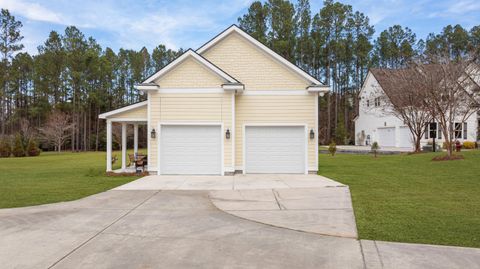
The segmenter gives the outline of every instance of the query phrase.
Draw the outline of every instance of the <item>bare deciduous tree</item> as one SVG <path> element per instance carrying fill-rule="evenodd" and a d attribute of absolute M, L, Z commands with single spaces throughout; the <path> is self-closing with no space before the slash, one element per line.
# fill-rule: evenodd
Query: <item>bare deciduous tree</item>
<path fill-rule="evenodd" d="M 479 97 L 478 73 L 478 67 L 472 61 L 461 59 L 454 61 L 450 61 L 448 57 L 434 59 L 432 64 L 417 64 L 416 68 L 423 74 L 426 83 L 425 92 L 425 99 L 426 107 L 433 116 L 440 127 L 446 143 L 448 156 L 452 156 L 453 151 L 452 147 L 455 140 L 460 132 L 456 130 L 462 124 L 479 109 L 478 103 Z"/>
<path fill-rule="evenodd" d="M 60 152 L 62 147 L 66 141 L 70 136 L 69 130 L 74 126 L 69 115 L 65 113 L 58 110 L 55 110 L 48 118 L 46 123 L 43 127 L 39 129 L 43 139 L 50 144 L 54 146 L 57 151 Z"/>
<path fill-rule="evenodd" d="M 425 126 L 433 119 L 429 110 L 425 107 L 426 103 L 422 101 L 424 97 L 425 80 L 424 76 L 417 70 L 415 66 L 410 66 L 400 69 L 373 69 L 371 70 L 377 80 L 381 86 L 381 89 L 375 89 L 373 95 L 377 98 L 372 109 L 379 109 L 382 114 L 392 115 L 401 120 L 409 129 L 412 136 L 412 142 L 416 152 L 421 152 L 421 146 L 420 142 L 425 132 Z"/>

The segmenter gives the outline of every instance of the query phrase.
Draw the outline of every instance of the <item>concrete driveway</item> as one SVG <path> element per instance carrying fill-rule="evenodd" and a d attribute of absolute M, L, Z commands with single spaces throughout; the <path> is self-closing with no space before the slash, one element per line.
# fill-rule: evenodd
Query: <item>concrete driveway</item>
<path fill-rule="evenodd" d="M 237 217 L 228 211 L 256 212 L 256 216 L 261 215 L 261 206 L 269 206 L 268 189 L 258 190 L 240 190 L 208 191 L 202 190 L 112 190 L 75 201 L 32 207 L 0 210 L 0 263 L 2 268 L 480 268 L 480 249 L 446 247 L 358 240 L 354 238 L 321 235 L 315 232 L 296 231 L 271 222 L 291 218 L 298 224 L 298 217 L 276 213 L 276 218 L 251 219 L 247 216 Z M 303 206 L 314 203 L 311 194 L 318 198 L 317 203 L 328 198 L 320 194 L 329 188 L 343 193 L 347 188 L 340 186 L 326 186 L 316 194 L 315 188 L 280 188 L 276 201 L 278 208 L 270 211 L 302 211 L 302 198 L 306 201 Z M 218 207 L 238 206 L 233 210 L 221 211 Z M 267 200 L 267 204 L 257 203 L 259 199 Z M 346 203 L 341 199 L 337 199 L 338 203 Z M 329 209 L 311 208 L 320 211 Z M 283 221 L 285 227 L 291 224 Z"/>

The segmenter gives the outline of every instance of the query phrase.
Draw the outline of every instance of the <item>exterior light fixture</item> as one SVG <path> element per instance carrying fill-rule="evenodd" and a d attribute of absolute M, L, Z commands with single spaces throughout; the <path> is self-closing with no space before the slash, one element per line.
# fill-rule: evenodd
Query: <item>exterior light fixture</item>
<path fill-rule="evenodd" d="M 230 139 L 230 130 L 228 129 L 227 128 L 226 133 L 225 135 L 226 139 Z"/>
<path fill-rule="evenodd" d="M 156 138 L 156 133 L 155 129 L 152 129 L 151 134 L 151 138 L 154 139 Z"/>
<path fill-rule="evenodd" d="M 310 133 L 310 139 L 314 139 L 315 138 L 315 134 L 313 129 L 311 129 L 309 135 Z"/>

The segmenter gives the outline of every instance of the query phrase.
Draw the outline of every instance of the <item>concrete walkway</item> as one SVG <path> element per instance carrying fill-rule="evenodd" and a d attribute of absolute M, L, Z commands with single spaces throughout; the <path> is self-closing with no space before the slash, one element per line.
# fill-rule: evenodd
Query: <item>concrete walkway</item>
<path fill-rule="evenodd" d="M 115 190 L 248 190 L 271 189 L 306 188 L 332 187 L 345 186 L 345 185 L 322 176 L 312 175 L 298 175 L 279 174 L 275 175 L 246 175 L 224 176 L 169 176 L 165 175 L 159 176 L 147 176 L 116 188 Z"/>
<path fill-rule="evenodd" d="M 246 219 L 288 229 L 313 233 L 343 237 L 357 238 L 357 230 L 349 190 L 345 185 L 340 187 L 332 187 L 301 189 L 246 190 L 216 191 L 210 192 L 210 196 L 213 203 L 218 208 L 230 214 Z"/>

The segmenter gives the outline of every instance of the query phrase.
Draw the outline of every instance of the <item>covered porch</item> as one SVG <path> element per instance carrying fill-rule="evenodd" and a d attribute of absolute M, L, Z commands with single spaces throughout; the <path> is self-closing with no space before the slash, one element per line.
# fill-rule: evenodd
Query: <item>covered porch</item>
<path fill-rule="evenodd" d="M 144 159 L 143 171 L 147 171 L 148 159 L 148 152 L 143 152 L 143 156 L 139 155 L 139 126 L 148 126 L 147 113 L 147 102 L 144 101 L 99 115 L 99 118 L 106 120 L 106 172 L 123 173 L 132 173 L 136 172 L 136 161 L 140 161 L 140 159 Z M 120 130 L 116 135 L 116 137 L 120 137 L 120 143 L 121 153 L 119 157 L 112 155 L 113 147 L 114 125 L 120 125 Z M 127 154 L 128 146 L 132 141 L 128 141 L 129 138 L 127 130 L 133 128 L 133 156 Z M 121 165 L 120 169 L 112 169 L 114 161 L 119 161 Z"/>

